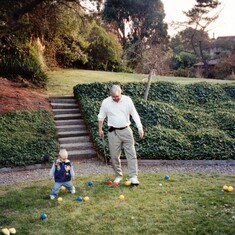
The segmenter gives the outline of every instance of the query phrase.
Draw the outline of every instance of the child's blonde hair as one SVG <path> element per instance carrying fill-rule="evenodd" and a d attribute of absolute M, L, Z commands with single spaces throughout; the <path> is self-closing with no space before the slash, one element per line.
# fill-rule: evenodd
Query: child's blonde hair
<path fill-rule="evenodd" d="M 66 149 L 60 149 L 59 154 L 59 158 L 60 158 L 64 160 L 68 159 L 68 153 Z"/>

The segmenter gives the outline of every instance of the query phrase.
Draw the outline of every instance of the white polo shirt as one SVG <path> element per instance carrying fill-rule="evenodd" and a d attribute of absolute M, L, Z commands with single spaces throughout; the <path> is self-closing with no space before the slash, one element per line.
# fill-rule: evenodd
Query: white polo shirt
<path fill-rule="evenodd" d="M 131 125 L 130 124 L 130 115 L 131 115 L 137 126 L 138 130 L 142 130 L 143 129 L 139 115 L 130 97 L 123 95 L 122 95 L 120 100 L 117 102 L 113 101 L 113 100 L 111 96 L 103 100 L 98 116 L 98 120 L 102 120 L 103 121 L 107 116 L 107 122 L 108 126 L 112 126 L 116 128 L 120 128 Z"/>

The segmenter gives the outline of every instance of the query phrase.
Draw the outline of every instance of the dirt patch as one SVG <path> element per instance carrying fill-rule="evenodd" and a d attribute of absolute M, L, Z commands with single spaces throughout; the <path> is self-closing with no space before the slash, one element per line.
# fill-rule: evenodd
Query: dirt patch
<path fill-rule="evenodd" d="M 21 83 L 10 81 L 4 78 L 0 78 L 0 114 L 2 114 L 9 111 L 25 110 L 34 111 L 44 109 L 51 111 L 51 107 L 50 105 L 48 96 L 40 90 L 31 88 L 30 87 L 24 88 Z"/>

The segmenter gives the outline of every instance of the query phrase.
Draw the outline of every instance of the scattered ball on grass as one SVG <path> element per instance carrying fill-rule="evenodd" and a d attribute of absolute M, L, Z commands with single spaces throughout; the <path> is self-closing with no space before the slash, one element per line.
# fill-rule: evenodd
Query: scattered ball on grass
<path fill-rule="evenodd" d="M 41 214 L 40 218 L 43 220 L 47 218 L 47 215 L 43 213 L 44 214 Z"/>
<path fill-rule="evenodd" d="M 227 191 L 232 192 L 234 190 L 233 186 L 229 186 L 227 190 Z"/>
<path fill-rule="evenodd" d="M 167 175 L 165 175 L 164 178 L 165 180 L 169 180 L 169 176 Z"/>
<path fill-rule="evenodd" d="M 66 191 L 66 187 L 62 186 L 61 185 L 60 189 L 63 193 L 64 192 Z"/>
<path fill-rule="evenodd" d="M 8 228 L 4 228 L 1 230 L 2 234 L 6 235 L 10 235 L 10 230 L 9 232 Z"/>
<path fill-rule="evenodd" d="M 63 201 L 62 197 L 58 197 L 57 201 L 60 203 Z"/>
<path fill-rule="evenodd" d="M 224 191 L 227 191 L 228 190 L 228 186 L 226 185 L 224 185 L 223 188 Z"/>
<path fill-rule="evenodd" d="M 85 196 L 83 200 L 85 201 L 83 202 L 88 202 L 90 200 L 88 196 L 87 196 L 86 197 Z"/>
<path fill-rule="evenodd" d="M 16 234 L 16 229 L 14 228 L 9 228 L 10 235 L 11 234 Z"/>
<path fill-rule="evenodd" d="M 77 199 L 77 201 L 81 201 L 79 202 L 83 201 L 83 198 L 80 196 L 78 196 Z"/>

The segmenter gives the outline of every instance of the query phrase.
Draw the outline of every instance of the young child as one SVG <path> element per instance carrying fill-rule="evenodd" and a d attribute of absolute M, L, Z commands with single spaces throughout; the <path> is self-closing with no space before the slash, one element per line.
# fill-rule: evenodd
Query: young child
<path fill-rule="evenodd" d="M 67 153 L 66 149 L 62 149 L 59 151 L 59 155 L 58 158 L 53 164 L 51 170 L 50 168 L 49 178 L 51 179 L 54 177 L 55 182 L 53 187 L 51 191 L 50 198 L 53 199 L 58 195 L 59 191 L 61 186 L 63 186 L 69 190 L 72 194 L 75 194 L 75 188 L 72 183 L 71 180 L 72 177 L 73 179 L 75 175 L 73 167 L 71 163 L 68 159 L 68 151 Z"/>

